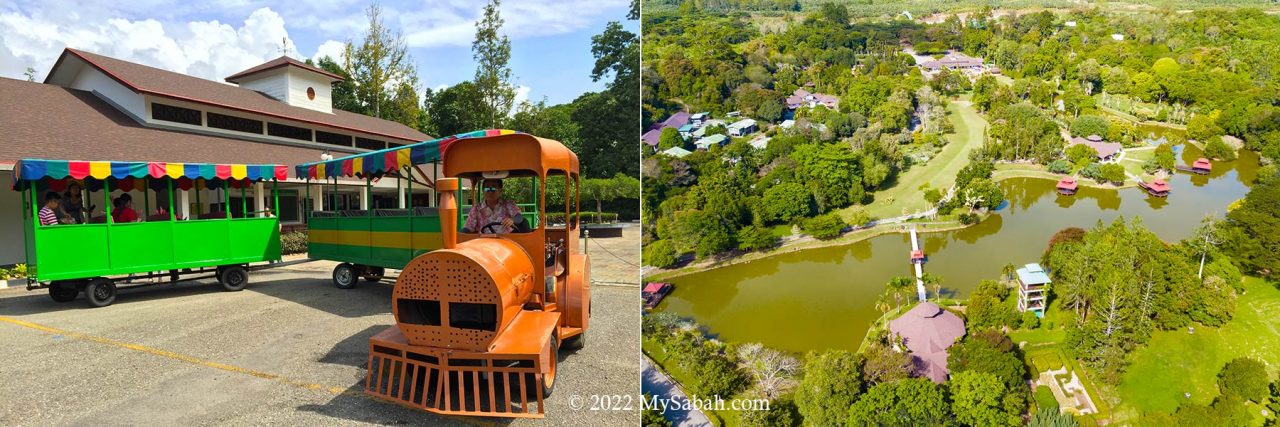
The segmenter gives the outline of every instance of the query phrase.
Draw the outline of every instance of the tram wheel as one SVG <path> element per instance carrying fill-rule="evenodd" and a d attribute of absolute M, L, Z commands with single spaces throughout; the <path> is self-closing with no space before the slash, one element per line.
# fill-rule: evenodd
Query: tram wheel
<path fill-rule="evenodd" d="M 104 307 L 112 304 L 116 298 L 117 294 L 117 288 L 113 281 L 103 278 L 97 278 L 89 281 L 85 288 L 85 294 L 91 306 L 96 307 Z"/>
<path fill-rule="evenodd" d="M 363 278 L 367 281 L 371 283 L 375 283 L 380 282 L 384 278 L 385 274 L 385 269 L 382 267 L 376 267 L 366 266 L 363 270 Z"/>
<path fill-rule="evenodd" d="M 537 381 L 537 376 L 534 374 L 525 374 L 525 394 L 529 400 L 536 399 L 536 392 L 540 386 L 543 398 L 551 397 L 556 381 L 558 352 L 559 348 L 559 341 L 557 335 L 553 332 L 550 339 L 550 368 L 547 373 L 543 374 L 541 381 Z"/>
<path fill-rule="evenodd" d="M 74 284 L 62 282 L 55 282 L 50 285 L 49 290 L 50 297 L 57 302 L 69 302 L 76 299 L 80 291 Z"/>
<path fill-rule="evenodd" d="M 354 288 L 357 282 L 358 273 L 355 267 L 349 263 L 341 263 L 334 268 L 332 276 L 332 279 L 335 286 L 341 289 L 350 289 Z"/>
<path fill-rule="evenodd" d="M 218 281 L 226 291 L 239 291 L 244 289 L 248 283 L 248 271 L 242 266 L 236 265 L 220 268 L 218 274 Z"/>

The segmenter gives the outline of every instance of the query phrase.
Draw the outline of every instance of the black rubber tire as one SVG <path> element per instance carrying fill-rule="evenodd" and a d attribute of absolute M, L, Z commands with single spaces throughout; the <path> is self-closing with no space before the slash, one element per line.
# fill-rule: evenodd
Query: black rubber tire
<path fill-rule="evenodd" d="M 556 384 L 559 344 L 558 336 L 553 332 L 551 339 L 551 368 L 548 374 L 544 374 L 542 381 L 536 381 L 536 376 L 533 374 L 526 374 L 525 384 L 526 388 L 526 397 L 531 400 L 536 399 L 536 392 L 538 387 L 541 387 L 543 399 L 550 397 L 554 390 Z"/>
<path fill-rule="evenodd" d="M 244 289 L 249 283 L 249 277 L 247 269 L 239 265 L 225 266 L 219 269 L 217 277 L 220 284 L 227 291 L 239 291 Z"/>
<path fill-rule="evenodd" d="M 334 268 L 332 275 L 333 284 L 340 289 L 352 289 L 357 285 L 358 272 L 354 265 L 347 263 L 341 263 Z"/>
<path fill-rule="evenodd" d="M 86 297 L 90 305 L 94 307 L 104 307 L 112 304 L 116 298 L 117 294 L 117 289 L 115 283 L 110 280 L 102 278 L 97 278 L 89 281 L 85 288 Z"/>
<path fill-rule="evenodd" d="M 374 283 L 380 282 L 384 278 L 385 274 L 385 269 L 382 267 L 377 267 L 365 266 L 363 269 L 363 277 L 367 282 Z"/>
<path fill-rule="evenodd" d="M 585 348 L 586 342 L 586 333 L 584 332 L 580 334 L 571 338 L 566 339 L 564 343 L 565 348 L 576 351 Z"/>
<path fill-rule="evenodd" d="M 74 284 L 59 282 L 54 282 L 48 287 L 50 296 L 54 301 L 61 302 L 70 302 L 76 299 L 80 292 L 79 288 Z"/>

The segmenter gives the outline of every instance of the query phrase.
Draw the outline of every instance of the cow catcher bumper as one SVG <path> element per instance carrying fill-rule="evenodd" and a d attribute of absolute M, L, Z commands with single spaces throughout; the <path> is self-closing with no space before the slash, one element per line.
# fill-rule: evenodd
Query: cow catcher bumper
<path fill-rule="evenodd" d="M 367 394 L 407 406 L 437 413 L 454 415 L 541 418 L 545 416 L 545 400 L 555 383 L 558 345 L 557 328 L 559 312 L 524 311 L 513 322 L 510 331 L 494 342 L 489 351 L 483 352 L 410 345 L 397 326 L 392 326 L 370 338 L 370 356 L 365 388 Z"/>

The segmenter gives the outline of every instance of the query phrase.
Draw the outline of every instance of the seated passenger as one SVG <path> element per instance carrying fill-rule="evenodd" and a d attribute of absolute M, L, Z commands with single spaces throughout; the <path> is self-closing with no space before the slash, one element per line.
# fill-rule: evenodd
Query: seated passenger
<path fill-rule="evenodd" d="M 485 179 L 482 184 L 482 188 L 484 196 L 481 202 L 471 207 L 462 231 L 469 233 L 491 233 L 504 234 L 512 232 L 515 228 L 517 223 L 523 223 L 524 219 L 518 206 L 512 201 L 503 197 L 503 181 L 499 179 Z M 499 225 L 488 226 L 495 223 Z"/>
<path fill-rule="evenodd" d="M 132 199 L 130 195 L 126 193 L 117 198 L 113 202 L 112 217 L 113 223 L 125 223 L 138 222 L 139 218 L 138 214 L 132 207 Z"/>
<path fill-rule="evenodd" d="M 81 224 L 86 222 L 86 215 L 91 216 L 95 206 L 91 205 L 86 207 L 82 199 L 82 187 L 77 183 L 71 183 L 64 195 L 61 204 L 61 209 L 63 216 L 67 216 L 74 220 L 74 223 Z"/>
<path fill-rule="evenodd" d="M 60 218 L 58 214 L 61 200 L 61 196 L 56 192 L 50 191 L 46 193 L 45 204 L 38 212 L 37 216 L 41 226 L 56 225 L 62 223 L 72 223 L 73 220 L 69 217 L 64 216 Z"/>

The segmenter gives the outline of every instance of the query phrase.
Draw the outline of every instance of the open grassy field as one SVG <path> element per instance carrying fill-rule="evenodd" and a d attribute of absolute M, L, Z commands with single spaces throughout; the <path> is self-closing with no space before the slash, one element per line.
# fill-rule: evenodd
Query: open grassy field
<path fill-rule="evenodd" d="M 944 136 L 949 141 L 937 156 L 924 165 L 917 165 L 899 176 L 892 187 L 875 193 L 875 202 L 866 207 L 869 214 L 876 218 L 886 218 L 931 209 L 930 205 L 923 199 L 920 187 L 927 183 L 931 188 L 947 189 L 954 183 L 957 173 L 969 162 L 968 154 L 982 144 L 987 124 L 970 103 L 967 95 L 958 100 L 950 102 L 947 107 L 947 117 L 955 125 L 955 133 Z M 846 219 L 851 217 L 854 210 L 861 207 L 851 207 L 840 211 Z"/>
<path fill-rule="evenodd" d="M 1239 357 L 1251 357 L 1267 363 L 1272 379 L 1280 367 L 1280 302 L 1280 290 L 1259 278 L 1246 278 L 1246 293 L 1238 298 L 1234 319 L 1222 328 L 1196 326 L 1193 334 L 1185 330 L 1156 332 L 1149 343 L 1131 356 L 1133 362 L 1116 390 L 1121 402 L 1116 408 L 1117 415 L 1127 415 L 1133 420 L 1139 413 L 1155 411 L 1172 412 L 1186 399 L 1183 393 L 1191 393 L 1190 401 L 1208 405 L 1218 394 L 1216 375 L 1229 360 Z"/>

